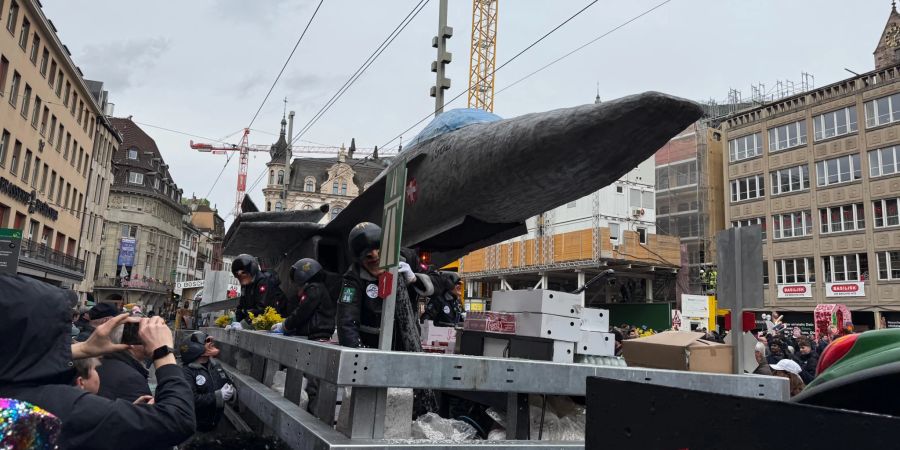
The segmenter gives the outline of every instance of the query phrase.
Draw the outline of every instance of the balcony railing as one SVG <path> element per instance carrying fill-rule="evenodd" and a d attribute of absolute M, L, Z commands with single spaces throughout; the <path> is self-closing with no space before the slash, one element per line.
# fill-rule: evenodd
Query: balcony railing
<path fill-rule="evenodd" d="M 136 278 L 128 280 L 119 278 L 109 277 L 99 277 L 95 282 L 95 287 L 104 288 L 139 289 L 148 291 L 161 292 L 171 291 L 174 286 L 171 284 L 162 282 L 147 278 Z"/>
<path fill-rule="evenodd" d="M 22 239 L 21 243 L 20 252 L 21 257 L 33 259 L 84 274 L 84 261 L 73 256 L 57 251 L 46 245 L 29 239 Z"/>

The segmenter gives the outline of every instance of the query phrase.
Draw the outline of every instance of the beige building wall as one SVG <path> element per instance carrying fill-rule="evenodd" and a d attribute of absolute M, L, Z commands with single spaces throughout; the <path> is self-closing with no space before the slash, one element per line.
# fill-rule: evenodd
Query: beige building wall
<path fill-rule="evenodd" d="M 875 223 L 876 202 L 900 199 L 900 171 L 883 174 L 869 163 L 873 152 L 900 144 L 900 113 L 894 116 L 888 115 L 887 123 L 873 123 L 872 110 L 867 111 L 867 103 L 880 98 L 882 104 L 890 104 L 893 95 L 900 93 L 900 67 L 892 67 L 846 80 L 736 114 L 723 123 L 724 142 L 725 223 L 763 217 L 766 229 L 763 251 L 769 281 L 765 290 L 765 304 L 772 307 L 811 310 L 818 303 L 843 303 L 856 310 L 900 310 L 900 280 L 892 275 L 881 276 L 879 272 L 886 269 L 879 261 L 879 253 L 900 251 L 900 229 L 897 225 L 879 226 Z M 861 230 L 823 232 L 821 209 L 860 204 L 865 225 Z M 823 177 L 816 171 L 821 162 L 827 168 L 827 160 L 849 156 L 859 158 L 860 178 L 823 186 L 819 185 Z M 856 130 L 830 137 L 816 138 L 816 117 L 849 107 L 856 115 Z M 846 255 L 863 254 L 868 264 L 860 269 L 857 280 L 836 280 L 826 284 L 826 257 Z M 773 196 L 772 172 L 798 166 L 807 167 L 809 175 L 809 189 Z M 774 215 L 810 211 L 811 233 L 807 236 L 775 239 Z M 785 293 L 786 283 L 778 284 L 776 265 L 779 261 L 810 257 L 815 274 L 805 283 L 794 282 Z M 769 129 L 804 120 L 807 143 L 779 151 L 773 151 L 774 143 L 769 140 Z M 765 195 L 759 199 L 730 201 L 730 181 L 761 174 L 765 183 Z M 729 162 L 729 141 L 749 135 L 760 132 L 762 154 L 741 161 Z M 832 219 L 832 209 L 825 214 L 826 227 Z M 897 96 L 897 107 L 900 112 L 900 96 Z M 835 288 L 835 284 L 851 286 Z"/>
<path fill-rule="evenodd" d="M 20 264 L 20 271 L 67 286 L 84 278 L 82 263 L 77 260 L 80 234 L 96 120 L 101 111 L 93 99 L 80 73 L 47 21 L 36 0 L 7 0 L 0 11 L 0 178 L 0 227 L 18 228 L 24 230 L 24 247 L 31 246 L 29 251 L 36 263 Z M 58 264 L 47 262 L 51 249 L 72 257 L 54 260 L 65 262 Z M 33 190 L 36 195 L 32 203 L 33 211 L 29 212 L 29 195 Z"/>

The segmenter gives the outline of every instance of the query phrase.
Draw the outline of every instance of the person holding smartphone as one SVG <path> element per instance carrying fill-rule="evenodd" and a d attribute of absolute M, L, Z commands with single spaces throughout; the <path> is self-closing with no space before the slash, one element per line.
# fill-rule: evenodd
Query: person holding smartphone
<path fill-rule="evenodd" d="M 102 363 L 97 369 L 101 382 L 98 394 L 111 400 L 122 399 L 130 402 L 134 402 L 141 397 L 152 396 L 148 381 L 149 371 L 146 362 L 151 360 L 153 349 L 141 344 L 139 336 L 135 335 L 130 327 L 135 324 L 126 324 L 113 330 L 113 339 L 124 344 L 130 344 L 127 350 L 113 353 L 103 356 Z"/>
<path fill-rule="evenodd" d="M 175 361 L 172 332 L 160 318 L 135 318 L 122 314 L 97 327 L 86 341 L 72 344 L 70 336 L 70 310 L 76 299 L 74 292 L 56 287 L 25 276 L 0 275 L 0 304 L 0 355 L 0 397 L 25 401 L 45 409 L 60 419 L 62 425 L 59 438 L 60 448 L 128 449 L 171 449 L 191 436 L 196 428 L 192 391 Z M 156 370 L 157 386 L 154 404 L 135 404 L 107 399 L 90 393 L 72 385 L 75 375 L 73 360 L 102 356 L 128 349 L 128 344 L 115 344 L 110 336 L 116 327 L 127 322 L 139 322 L 139 335 L 144 347 L 150 349 Z"/>

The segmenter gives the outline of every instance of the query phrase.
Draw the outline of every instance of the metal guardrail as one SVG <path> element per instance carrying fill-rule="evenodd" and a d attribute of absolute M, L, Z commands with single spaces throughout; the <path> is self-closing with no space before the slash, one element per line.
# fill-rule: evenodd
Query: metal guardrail
<path fill-rule="evenodd" d="M 203 328 L 216 341 L 230 348 L 226 353 L 235 357 L 234 367 L 227 368 L 235 376 L 242 402 L 293 448 L 383 448 L 408 445 L 383 438 L 385 413 L 384 394 L 389 387 L 444 390 L 449 391 L 506 393 L 511 407 L 526 394 L 585 396 L 587 377 L 592 376 L 747 397 L 785 400 L 789 399 L 787 379 L 749 375 L 726 375 L 638 368 L 625 368 L 471 356 L 397 352 L 343 347 L 263 332 Z M 341 406 L 351 408 L 349 430 L 343 435 L 332 428 L 338 387 L 353 387 L 352 402 Z M 297 407 L 303 375 L 318 380 L 319 388 L 315 420 Z M 583 442 L 534 442 L 518 440 L 501 443 L 508 448 L 540 446 L 558 448 L 583 446 Z M 287 366 L 287 378 L 284 397 L 267 387 L 276 371 Z M 494 441 L 474 441 L 461 444 L 434 444 L 434 448 L 464 448 L 497 445 Z M 514 414 L 507 418 L 509 430 L 516 430 Z M 419 441 L 411 447 L 433 447 Z"/>
<path fill-rule="evenodd" d="M 84 274 L 84 261 L 75 257 L 56 250 L 45 244 L 29 239 L 22 239 L 20 246 L 20 256 L 44 262 Z"/>

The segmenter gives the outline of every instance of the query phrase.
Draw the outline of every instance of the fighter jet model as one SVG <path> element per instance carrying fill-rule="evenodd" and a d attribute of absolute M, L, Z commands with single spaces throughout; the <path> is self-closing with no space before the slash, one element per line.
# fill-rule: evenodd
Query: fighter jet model
<path fill-rule="evenodd" d="M 327 205 L 312 211 L 242 213 L 231 226 L 225 238 L 225 254 L 250 253 L 260 258 L 284 278 L 292 261 L 305 257 L 315 258 L 330 270 L 341 272 L 347 267 L 346 237 L 353 226 L 362 221 L 381 223 L 387 171 L 399 165 L 407 166 L 407 194 L 401 245 L 432 253 L 432 262 L 439 266 L 477 249 L 527 233 L 525 220 L 611 184 L 661 148 L 669 139 L 703 116 L 699 104 L 654 91 L 606 102 L 525 115 L 506 120 L 479 110 L 452 110 L 437 117 L 405 148 L 361 195 L 353 200 L 336 218 L 323 227 L 317 223 L 327 211 Z"/>

